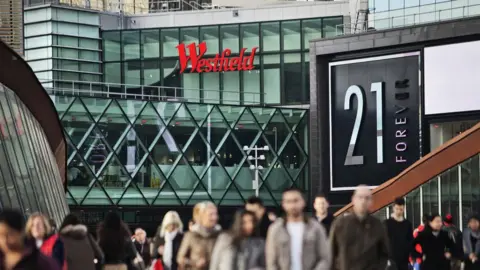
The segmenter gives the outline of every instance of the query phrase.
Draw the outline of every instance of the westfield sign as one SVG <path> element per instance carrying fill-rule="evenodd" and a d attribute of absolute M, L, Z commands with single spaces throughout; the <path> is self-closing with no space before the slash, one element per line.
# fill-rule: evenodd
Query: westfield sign
<path fill-rule="evenodd" d="M 213 57 L 204 57 L 207 51 L 206 41 L 199 44 L 192 43 L 188 45 L 180 44 L 176 47 L 179 55 L 180 69 L 180 73 L 184 73 L 187 68 L 190 68 L 190 73 L 233 71 L 248 71 L 254 69 L 254 58 L 257 51 L 258 47 L 253 47 L 249 56 L 244 56 L 247 49 L 243 48 L 238 56 L 230 57 L 232 53 L 230 49 L 226 49 Z M 189 53 L 187 54 L 187 49 Z"/>

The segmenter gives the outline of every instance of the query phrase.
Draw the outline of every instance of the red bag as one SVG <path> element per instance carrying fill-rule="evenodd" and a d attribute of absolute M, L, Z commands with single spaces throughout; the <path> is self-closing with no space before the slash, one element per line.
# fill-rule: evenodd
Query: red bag
<path fill-rule="evenodd" d="M 153 268 L 152 266 L 152 270 L 164 270 L 162 260 L 160 259 L 156 259 L 152 264 Z"/>

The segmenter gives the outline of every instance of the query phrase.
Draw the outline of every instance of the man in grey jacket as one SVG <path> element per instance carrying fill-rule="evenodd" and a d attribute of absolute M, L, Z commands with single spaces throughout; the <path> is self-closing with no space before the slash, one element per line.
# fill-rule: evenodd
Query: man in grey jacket
<path fill-rule="evenodd" d="M 270 227 L 267 234 L 266 247 L 266 270 L 330 270 L 331 262 L 331 253 L 325 229 L 317 222 L 304 214 L 305 202 L 301 190 L 295 188 L 291 188 L 284 191 L 282 197 L 282 206 L 286 214 L 284 218 L 278 218 Z"/>

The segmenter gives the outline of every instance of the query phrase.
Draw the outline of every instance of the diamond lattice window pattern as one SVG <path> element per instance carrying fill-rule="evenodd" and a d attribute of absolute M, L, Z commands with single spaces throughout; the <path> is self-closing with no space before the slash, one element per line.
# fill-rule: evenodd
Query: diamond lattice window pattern
<path fill-rule="evenodd" d="M 68 185 L 67 200 L 74 205 L 192 205 L 200 201 L 209 200 L 219 205 L 242 205 L 246 198 L 255 194 L 253 187 L 254 171 L 249 168 L 256 163 L 247 157 L 256 155 L 253 151 L 245 152 L 243 147 L 268 146 L 268 151 L 258 151 L 257 156 L 263 155 L 264 159 L 257 162 L 264 168 L 259 171 L 259 193 L 268 205 L 278 205 L 281 198 L 281 190 L 294 186 L 308 190 L 307 110 L 292 109 L 166 102 L 75 97 L 58 97 L 55 103 L 63 125 L 68 147 Z"/>

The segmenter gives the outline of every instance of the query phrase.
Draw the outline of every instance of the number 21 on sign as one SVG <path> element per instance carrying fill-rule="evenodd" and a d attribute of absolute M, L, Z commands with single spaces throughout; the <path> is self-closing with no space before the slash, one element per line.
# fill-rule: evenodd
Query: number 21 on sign
<path fill-rule="evenodd" d="M 354 155 L 354 152 L 362 122 L 365 104 L 365 94 L 361 87 L 357 85 L 351 85 L 347 90 L 345 95 L 344 110 L 350 110 L 352 97 L 355 96 L 357 101 L 357 107 L 356 116 L 345 160 L 344 166 L 360 165 L 364 164 L 364 155 Z M 383 82 L 375 82 L 371 84 L 370 91 L 376 94 L 376 130 L 377 152 L 377 163 L 383 163 L 384 158 L 383 143 Z"/>

